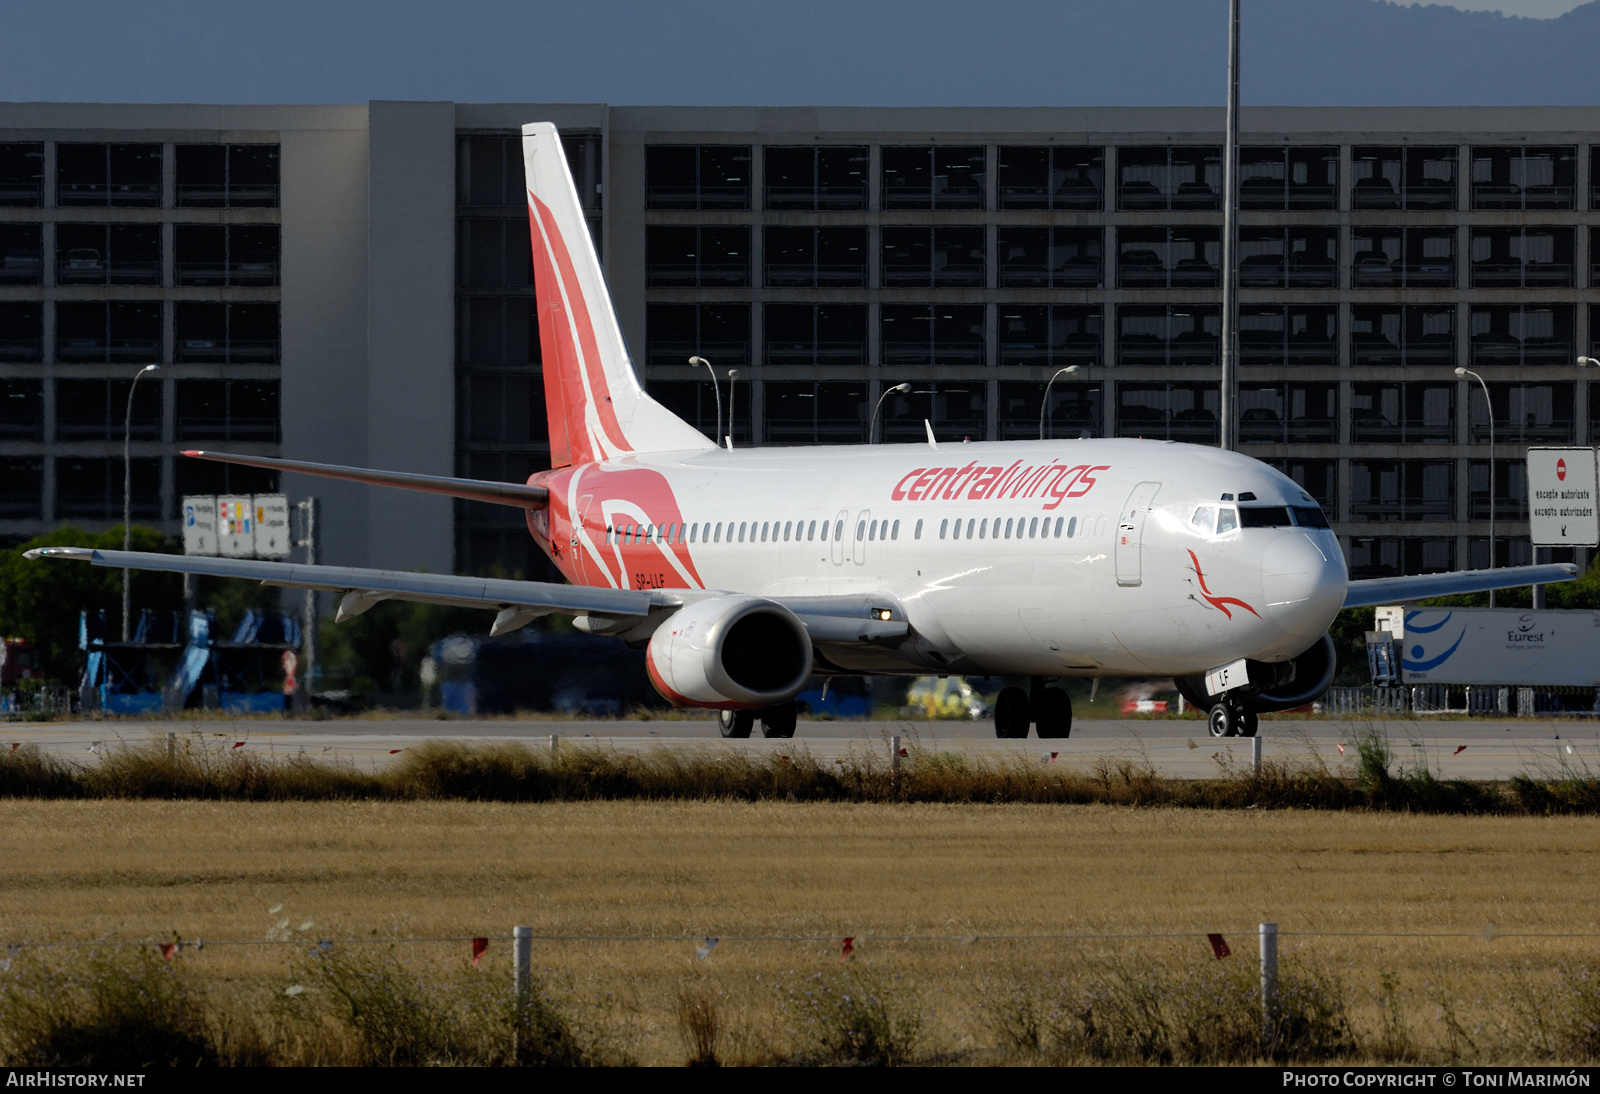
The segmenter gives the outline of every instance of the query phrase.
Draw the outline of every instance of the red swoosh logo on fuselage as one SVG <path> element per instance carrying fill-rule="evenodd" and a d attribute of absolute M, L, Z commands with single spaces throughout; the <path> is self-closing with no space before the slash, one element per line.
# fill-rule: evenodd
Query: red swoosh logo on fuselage
<path fill-rule="evenodd" d="M 1259 613 L 1247 603 L 1237 598 L 1216 596 L 1212 594 L 1207 586 L 1203 571 L 1193 550 L 1188 550 L 1196 574 L 1198 578 L 1204 599 L 1214 607 L 1221 611 L 1231 620 L 1232 615 L 1227 606 L 1232 605 L 1241 607 L 1260 619 Z"/>

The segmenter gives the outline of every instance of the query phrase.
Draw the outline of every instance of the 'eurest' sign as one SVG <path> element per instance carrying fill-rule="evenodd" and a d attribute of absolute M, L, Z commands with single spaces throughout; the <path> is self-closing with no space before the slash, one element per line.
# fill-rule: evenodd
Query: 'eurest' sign
<path fill-rule="evenodd" d="M 1537 546 L 1600 546 L 1600 509 L 1597 505 L 1597 464 L 1593 448 L 1562 448 L 1528 448 L 1526 462 L 1528 486 L 1530 533 L 1532 543 Z"/>

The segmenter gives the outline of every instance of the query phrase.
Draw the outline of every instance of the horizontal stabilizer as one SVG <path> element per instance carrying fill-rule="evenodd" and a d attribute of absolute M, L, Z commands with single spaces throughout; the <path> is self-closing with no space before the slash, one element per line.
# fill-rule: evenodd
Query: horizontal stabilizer
<path fill-rule="evenodd" d="M 367 469 L 302 461 L 194 450 L 181 453 L 188 457 L 397 488 L 525 509 L 545 508 L 548 503 L 548 491 L 543 487 L 520 484 Z"/>
<path fill-rule="evenodd" d="M 1428 598 L 1539 584 L 1552 584 L 1574 580 L 1577 575 L 1576 565 L 1562 563 L 1540 565 L 1349 581 L 1344 607 L 1351 608 L 1405 603 Z"/>

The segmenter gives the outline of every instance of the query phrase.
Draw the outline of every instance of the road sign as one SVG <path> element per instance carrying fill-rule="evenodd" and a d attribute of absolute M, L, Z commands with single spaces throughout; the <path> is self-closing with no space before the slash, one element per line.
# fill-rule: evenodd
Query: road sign
<path fill-rule="evenodd" d="M 215 496 L 185 496 L 182 500 L 182 525 L 184 553 L 188 555 L 204 555 L 213 556 L 218 553 L 217 530 L 217 500 Z"/>
<path fill-rule="evenodd" d="M 281 494 L 254 495 L 255 523 L 255 555 L 261 558 L 287 558 L 292 544 L 289 523 L 289 507 L 286 496 Z"/>
<path fill-rule="evenodd" d="M 251 558 L 255 553 L 255 516 L 253 500 L 250 496 L 219 496 L 217 500 L 219 553 L 224 557 Z"/>
<path fill-rule="evenodd" d="M 1530 518 L 1530 538 L 1534 546 L 1600 546 L 1600 507 L 1597 503 L 1597 485 L 1600 481 L 1594 449 L 1573 447 L 1557 448 L 1528 448 L 1526 464 Z"/>

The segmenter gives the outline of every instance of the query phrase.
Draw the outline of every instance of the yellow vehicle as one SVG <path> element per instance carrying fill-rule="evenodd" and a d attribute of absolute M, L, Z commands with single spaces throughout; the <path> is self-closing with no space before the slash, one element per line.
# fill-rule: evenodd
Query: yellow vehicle
<path fill-rule="evenodd" d="M 939 677 L 928 676 L 916 678 L 908 691 L 906 709 L 908 716 L 930 719 L 963 719 L 980 720 L 990 715 L 990 707 L 978 693 L 960 676 Z"/>

